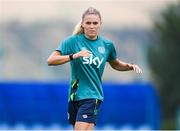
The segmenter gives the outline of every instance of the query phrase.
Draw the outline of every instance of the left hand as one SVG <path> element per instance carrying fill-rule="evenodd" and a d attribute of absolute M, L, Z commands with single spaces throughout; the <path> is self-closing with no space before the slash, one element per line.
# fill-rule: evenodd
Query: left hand
<path fill-rule="evenodd" d="M 131 64 L 131 66 L 136 73 L 141 74 L 142 73 L 142 69 L 137 65 L 135 64 Z"/>

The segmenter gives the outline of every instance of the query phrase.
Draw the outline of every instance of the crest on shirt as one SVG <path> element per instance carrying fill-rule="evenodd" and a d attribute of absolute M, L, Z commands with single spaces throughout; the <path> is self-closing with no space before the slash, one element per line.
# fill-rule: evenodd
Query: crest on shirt
<path fill-rule="evenodd" d="M 99 46 L 101 47 L 98 47 L 98 51 L 103 54 L 105 53 L 105 48 L 103 46 Z"/>

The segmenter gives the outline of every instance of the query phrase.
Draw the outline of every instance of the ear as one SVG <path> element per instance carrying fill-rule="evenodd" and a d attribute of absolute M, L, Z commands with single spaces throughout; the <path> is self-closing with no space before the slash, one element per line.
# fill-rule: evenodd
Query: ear
<path fill-rule="evenodd" d="M 84 27 L 84 25 L 82 21 L 81 23 L 81 27 L 85 28 Z"/>
<path fill-rule="evenodd" d="M 81 19 L 78 24 L 78 26 L 83 27 L 82 25 L 83 23 Z"/>
<path fill-rule="evenodd" d="M 81 24 L 81 27 L 84 28 L 84 26 L 85 25 Z"/>

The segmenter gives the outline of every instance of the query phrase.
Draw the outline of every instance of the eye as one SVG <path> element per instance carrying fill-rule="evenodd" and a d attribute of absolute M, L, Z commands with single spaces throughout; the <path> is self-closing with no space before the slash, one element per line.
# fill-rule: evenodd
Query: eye
<path fill-rule="evenodd" d="M 92 22 L 87 22 L 84 24 L 90 25 L 91 23 Z"/>
<path fill-rule="evenodd" d="M 99 23 L 97 22 L 93 22 L 94 25 L 97 25 Z"/>

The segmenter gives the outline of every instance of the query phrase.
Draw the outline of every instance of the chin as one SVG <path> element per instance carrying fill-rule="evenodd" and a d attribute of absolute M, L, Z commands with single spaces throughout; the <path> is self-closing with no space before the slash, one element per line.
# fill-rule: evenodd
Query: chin
<path fill-rule="evenodd" d="M 88 36 L 92 38 L 96 37 L 98 35 L 96 34 L 89 34 Z"/>

